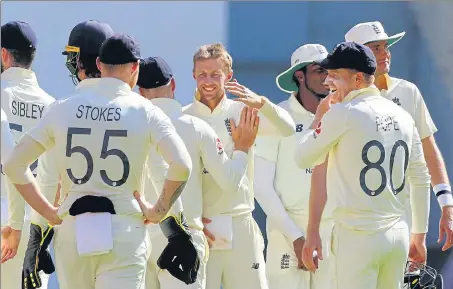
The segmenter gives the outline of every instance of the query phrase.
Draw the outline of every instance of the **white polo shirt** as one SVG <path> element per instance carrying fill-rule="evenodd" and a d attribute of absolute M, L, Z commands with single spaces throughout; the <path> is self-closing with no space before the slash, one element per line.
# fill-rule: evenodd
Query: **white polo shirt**
<path fill-rule="evenodd" d="M 381 97 L 380 92 L 374 86 L 354 91 L 347 95 L 343 102 L 335 105 L 324 115 L 317 129 L 308 131 L 296 147 L 296 161 L 301 168 L 311 167 L 322 163 L 329 154 L 329 163 L 327 177 L 327 188 L 328 196 L 334 199 L 335 207 L 333 214 L 334 220 L 351 229 L 372 232 L 388 229 L 404 219 L 407 209 L 405 200 L 410 193 L 412 212 L 412 233 L 426 233 L 428 226 L 430 190 L 430 176 L 423 155 L 421 141 L 413 120 L 407 112 L 391 102 Z"/>
<path fill-rule="evenodd" d="M 421 139 L 423 139 L 432 135 L 438 131 L 432 119 L 421 94 L 416 85 L 408 81 L 386 75 L 388 90 L 381 90 L 381 95 L 387 99 L 392 101 L 407 111 L 413 118 Z"/>
<path fill-rule="evenodd" d="M 254 195 L 253 190 L 254 168 L 254 149 L 252 146 L 248 153 L 248 163 L 246 175 L 238 191 L 225 191 L 213 178 L 208 170 L 203 175 L 203 192 L 204 198 L 203 215 L 208 218 L 212 216 L 223 215 L 227 215 L 236 216 L 251 213 L 254 209 Z M 231 128 L 229 122 L 232 118 L 237 125 L 239 123 L 241 112 L 245 105 L 243 103 L 231 100 L 224 96 L 216 108 L 212 112 L 207 106 L 200 102 L 197 92 L 192 103 L 182 109 L 186 113 L 200 118 L 205 121 L 212 127 L 219 137 L 223 145 L 224 151 L 230 159 L 234 150 L 234 143 L 231 136 Z M 268 101 L 260 110 L 260 123 L 258 135 L 281 135 L 288 136 L 293 134 L 295 125 L 290 115 L 283 109 Z"/>

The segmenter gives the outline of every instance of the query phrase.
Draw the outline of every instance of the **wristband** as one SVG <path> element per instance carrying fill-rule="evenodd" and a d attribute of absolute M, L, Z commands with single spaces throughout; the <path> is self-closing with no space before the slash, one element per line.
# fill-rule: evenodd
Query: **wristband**
<path fill-rule="evenodd" d="M 451 186 L 447 184 L 439 184 L 435 186 L 434 185 L 433 190 L 436 195 L 439 204 L 441 208 L 445 207 L 446 206 L 453 206 L 453 196 L 451 190 Z"/>

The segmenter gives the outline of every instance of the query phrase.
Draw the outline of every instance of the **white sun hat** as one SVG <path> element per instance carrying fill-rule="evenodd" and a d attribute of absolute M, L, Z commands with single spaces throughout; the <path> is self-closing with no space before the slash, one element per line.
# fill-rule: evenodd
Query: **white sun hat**
<path fill-rule="evenodd" d="M 276 79 L 276 83 L 279 89 L 285 92 L 290 93 L 298 90 L 297 86 L 293 79 L 294 72 L 301 69 L 306 65 L 311 64 L 315 61 L 321 60 L 327 57 L 328 53 L 326 49 L 323 45 L 315 44 L 307 44 L 300 47 L 294 51 L 291 57 L 291 67 L 277 76 Z"/>
<path fill-rule="evenodd" d="M 391 36 L 388 36 L 384 29 L 383 25 L 378 21 L 373 22 L 359 23 L 350 29 L 345 35 L 345 40 L 348 42 L 354 42 L 362 44 L 366 44 L 371 42 L 382 41 L 387 41 L 389 47 L 399 41 L 405 35 L 405 31 Z"/>

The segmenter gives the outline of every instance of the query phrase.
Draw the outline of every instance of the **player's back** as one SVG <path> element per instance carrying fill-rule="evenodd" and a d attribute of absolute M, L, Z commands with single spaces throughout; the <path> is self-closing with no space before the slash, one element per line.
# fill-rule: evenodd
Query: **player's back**
<path fill-rule="evenodd" d="M 38 123 L 50 105 L 55 99 L 49 95 L 42 89 L 40 88 L 35 75 L 33 71 L 18 67 L 10 67 L 2 73 L 1 86 L 1 105 L 8 119 L 11 132 L 16 142 L 28 131 Z M 2 196 L 6 196 L 6 191 L 5 182 L 2 175 L 2 183 L 1 188 Z M 33 173 L 37 175 L 37 166 L 39 162 L 35 161 L 30 167 Z M 44 154 L 40 159 L 45 156 Z"/>
<path fill-rule="evenodd" d="M 345 116 L 347 129 L 329 156 L 328 187 L 329 196 L 333 197 L 336 204 L 334 215 L 334 219 L 356 230 L 374 231 L 388 228 L 401 220 L 404 216 L 406 199 L 409 192 L 409 187 L 405 173 L 409 163 L 413 139 L 414 123 L 409 114 L 393 103 L 379 96 L 368 96 L 360 96 L 348 103 L 339 105 Z"/>
<path fill-rule="evenodd" d="M 160 125 L 166 126 L 168 119 L 162 111 L 130 90 L 129 86 L 120 80 L 110 78 L 100 79 L 98 85 L 80 90 L 74 95 L 67 99 L 59 101 L 50 109 L 43 125 L 54 140 L 57 160 L 62 180 L 62 191 L 69 192 L 60 209 L 60 213 L 66 212 L 77 197 L 85 195 L 107 196 L 112 200 L 117 213 L 127 214 L 140 212 L 138 205 L 134 200 L 133 194 L 134 190 L 143 191 L 143 169 L 152 144 L 156 145 L 161 138 L 165 136 L 163 130 L 158 129 Z"/>

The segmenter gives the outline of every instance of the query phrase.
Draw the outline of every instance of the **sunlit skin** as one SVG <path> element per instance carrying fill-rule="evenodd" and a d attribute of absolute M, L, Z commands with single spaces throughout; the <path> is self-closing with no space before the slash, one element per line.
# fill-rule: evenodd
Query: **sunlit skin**
<path fill-rule="evenodd" d="M 367 46 L 372 50 L 377 62 L 377 66 L 375 74 L 376 79 L 375 84 L 380 90 L 384 89 L 388 89 L 385 77 L 385 74 L 389 73 L 390 69 L 391 61 L 391 54 L 389 50 L 388 43 L 385 39 L 384 41 L 378 41 L 365 44 Z"/>
<path fill-rule="evenodd" d="M 328 70 L 328 74 L 324 82 L 335 96 L 334 98 L 338 101 L 342 101 L 351 91 L 358 89 L 363 82 L 363 73 L 356 73 L 353 71 L 346 69 L 336 69 L 334 70 Z"/>
<path fill-rule="evenodd" d="M 218 58 L 214 58 L 196 61 L 194 67 L 193 76 L 196 81 L 198 90 L 200 97 L 199 101 L 209 107 L 212 112 L 225 95 L 225 83 L 231 80 L 234 71 L 229 71 L 223 59 L 220 57 Z"/>

